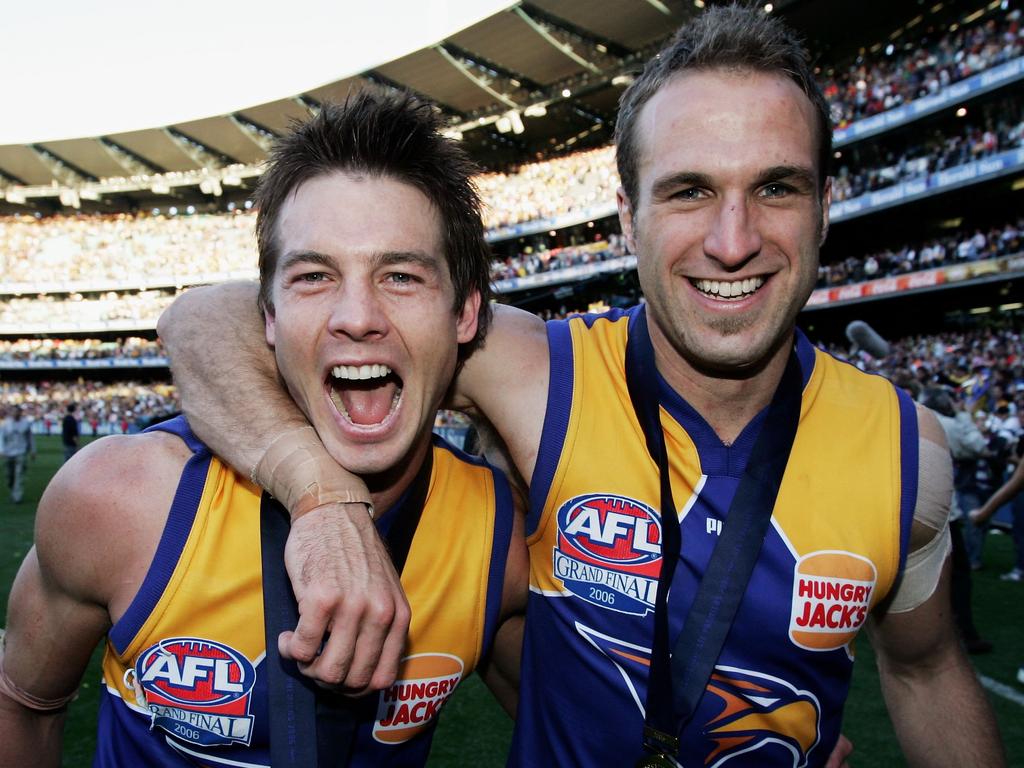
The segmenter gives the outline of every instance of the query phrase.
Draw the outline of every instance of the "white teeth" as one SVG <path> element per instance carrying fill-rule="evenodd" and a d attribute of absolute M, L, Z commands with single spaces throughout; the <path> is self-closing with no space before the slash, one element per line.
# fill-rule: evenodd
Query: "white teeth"
<path fill-rule="evenodd" d="M 381 378 L 390 375 L 391 370 L 388 366 L 379 364 L 357 366 L 351 365 L 343 365 L 335 366 L 332 370 L 332 374 L 334 378 L 346 380 L 368 380 L 374 378 Z"/>
<path fill-rule="evenodd" d="M 764 277 L 755 277 L 733 281 L 725 281 L 701 279 L 692 282 L 702 293 L 723 298 L 735 298 L 749 295 L 757 291 L 764 283 Z"/>

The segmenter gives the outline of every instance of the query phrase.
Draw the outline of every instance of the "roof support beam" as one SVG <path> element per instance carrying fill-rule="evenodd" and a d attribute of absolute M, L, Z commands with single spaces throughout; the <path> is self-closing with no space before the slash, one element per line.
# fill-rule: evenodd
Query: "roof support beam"
<path fill-rule="evenodd" d="M 600 70 L 597 66 L 575 53 L 569 45 L 559 42 L 544 26 L 529 15 L 520 7 L 516 7 L 511 10 L 555 49 L 559 51 L 580 66 L 595 74 L 599 74 Z"/>
<path fill-rule="evenodd" d="M 436 45 L 435 50 L 442 55 L 442 57 L 458 71 L 477 86 L 493 98 L 510 108 L 516 109 L 520 106 L 508 97 L 492 89 L 489 84 L 485 82 L 475 74 L 459 60 L 446 50 L 443 45 Z"/>
<path fill-rule="evenodd" d="M 160 167 L 122 146 L 108 137 L 99 137 L 99 142 L 107 154 L 121 167 L 125 170 L 127 176 L 137 175 L 142 176 L 150 175 L 154 173 L 162 173 L 167 170 Z"/>

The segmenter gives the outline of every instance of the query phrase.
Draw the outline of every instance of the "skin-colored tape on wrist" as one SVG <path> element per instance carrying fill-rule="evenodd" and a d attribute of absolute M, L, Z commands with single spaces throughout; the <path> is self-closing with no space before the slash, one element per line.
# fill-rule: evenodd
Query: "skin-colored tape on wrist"
<path fill-rule="evenodd" d="M 13 682 L 7 674 L 4 665 L 4 638 L 0 633 L 0 694 L 32 710 L 45 713 L 52 712 L 62 709 L 77 696 L 77 689 L 66 696 L 52 699 L 40 698 L 29 693 Z"/>
<path fill-rule="evenodd" d="M 281 501 L 289 511 L 293 521 L 312 510 L 326 504 L 363 504 L 372 513 L 372 503 L 368 491 L 360 480 L 354 488 L 351 475 L 346 475 L 323 447 L 313 427 L 305 426 L 284 433 L 275 438 L 250 474 L 251 479 Z"/>

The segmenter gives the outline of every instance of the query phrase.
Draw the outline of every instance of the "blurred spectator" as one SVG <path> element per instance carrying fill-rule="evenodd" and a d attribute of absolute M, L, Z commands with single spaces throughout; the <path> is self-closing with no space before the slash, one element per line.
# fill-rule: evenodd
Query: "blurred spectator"
<path fill-rule="evenodd" d="M 26 461 L 29 456 L 35 459 L 35 449 L 31 419 L 26 417 L 21 407 L 13 406 L 0 426 L 0 441 L 5 459 L 7 484 L 11 502 L 16 504 L 21 502 L 23 497 L 23 480 Z"/>
<path fill-rule="evenodd" d="M 62 422 L 62 442 L 64 449 L 64 462 L 68 461 L 78 450 L 79 427 L 77 419 L 75 415 L 76 411 L 76 403 L 68 403 L 65 415 Z"/>

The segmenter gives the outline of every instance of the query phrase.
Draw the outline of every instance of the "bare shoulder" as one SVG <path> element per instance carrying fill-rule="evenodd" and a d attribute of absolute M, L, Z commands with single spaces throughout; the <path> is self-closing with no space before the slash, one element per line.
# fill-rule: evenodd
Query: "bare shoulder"
<path fill-rule="evenodd" d="M 524 477 L 531 477 L 542 428 L 549 382 L 549 350 L 545 323 L 534 314 L 499 304 L 495 309 L 493 323 L 482 348 L 476 351 L 466 363 L 456 381 L 452 407 L 475 414 L 481 414 L 490 421 L 506 444 L 517 468 Z"/>
<path fill-rule="evenodd" d="M 140 435 L 106 437 L 89 444 L 62 467 L 47 486 L 38 508 L 35 535 L 40 567 L 67 593 L 92 602 L 107 604 L 128 575 L 143 565 L 147 567 L 163 529 L 184 466 L 191 454 L 187 446 L 178 438 L 166 433 L 148 433 Z"/>

